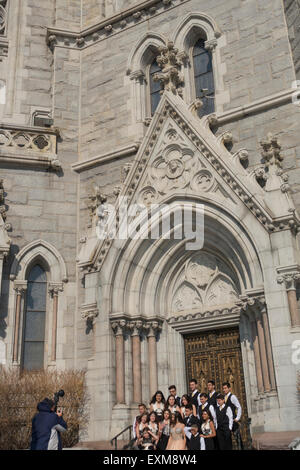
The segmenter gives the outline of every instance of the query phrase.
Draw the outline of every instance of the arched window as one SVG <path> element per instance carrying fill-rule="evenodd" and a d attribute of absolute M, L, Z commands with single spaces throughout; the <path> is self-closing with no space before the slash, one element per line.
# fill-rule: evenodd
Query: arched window
<path fill-rule="evenodd" d="M 45 332 L 46 310 L 47 279 L 45 270 L 38 264 L 33 266 L 28 275 L 27 282 L 27 289 L 25 309 L 24 320 L 23 349 L 23 368 L 27 370 L 36 370 L 44 368 L 44 354 Z"/>
<path fill-rule="evenodd" d="M 150 94 L 151 116 L 153 116 L 158 105 L 161 97 L 160 91 L 162 90 L 162 85 L 160 81 L 154 81 L 153 77 L 156 73 L 161 71 L 161 68 L 159 67 L 155 58 L 152 63 L 149 70 L 149 76 Z"/>
<path fill-rule="evenodd" d="M 210 51 L 206 50 L 204 46 L 205 40 L 200 38 L 196 43 L 193 49 L 193 58 L 194 76 L 195 84 L 196 98 L 201 98 L 203 102 L 203 106 L 199 110 L 199 115 L 200 117 L 214 112 L 214 92 L 215 94 L 214 85 L 214 81 L 212 63 L 212 56 Z"/>

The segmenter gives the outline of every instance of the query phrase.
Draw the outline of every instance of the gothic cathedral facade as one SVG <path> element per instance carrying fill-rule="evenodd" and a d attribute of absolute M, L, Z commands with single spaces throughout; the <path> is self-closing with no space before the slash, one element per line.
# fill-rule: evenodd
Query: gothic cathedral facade
<path fill-rule="evenodd" d="M 169 384 L 176 384 L 179 395 L 187 392 L 189 379 L 196 377 L 200 390 L 206 390 L 207 380 L 214 379 L 219 390 L 223 381 L 229 381 L 244 406 L 244 419 L 251 418 L 251 433 L 299 430 L 299 397 L 297 393 L 297 374 L 300 368 L 300 317 L 298 301 L 300 289 L 300 134 L 299 0 L 111 0 L 48 0 L 42 4 L 37 0 L 0 0 L 0 294 L 0 364 L 21 369 L 85 369 L 90 401 L 90 416 L 87 441 L 108 440 L 131 423 L 139 402 L 148 403 L 156 389 L 167 393 Z"/>

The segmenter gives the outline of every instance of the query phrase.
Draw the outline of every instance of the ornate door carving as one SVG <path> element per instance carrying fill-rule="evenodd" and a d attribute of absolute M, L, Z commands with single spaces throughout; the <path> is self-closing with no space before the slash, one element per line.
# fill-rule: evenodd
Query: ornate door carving
<path fill-rule="evenodd" d="M 248 419 L 242 359 L 238 327 L 228 329 L 213 330 L 201 332 L 185 336 L 184 340 L 185 344 L 186 367 L 187 373 L 187 383 L 192 378 L 196 379 L 198 383 L 198 390 L 202 392 L 207 392 L 207 381 L 211 379 L 215 380 L 217 392 L 222 392 L 222 383 L 226 381 L 230 382 L 232 387 L 232 391 L 238 398 L 241 404 L 243 413 L 242 418 L 242 438 L 245 443 L 247 439 L 247 432 L 246 423 Z"/>

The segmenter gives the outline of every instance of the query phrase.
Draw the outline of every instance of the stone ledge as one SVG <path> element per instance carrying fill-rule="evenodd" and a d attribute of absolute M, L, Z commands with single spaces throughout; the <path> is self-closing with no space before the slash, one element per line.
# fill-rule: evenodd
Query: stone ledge
<path fill-rule="evenodd" d="M 0 165 L 2 164 L 31 166 L 35 168 L 45 168 L 56 170 L 61 170 L 61 164 L 57 157 L 57 138 L 59 134 L 58 130 L 53 128 L 29 127 L 0 123 Z"/>
<path fill-rule="evenodd" d="M 90 46 L 101 40 L 105 39 L 110 36 L 136 24 L 140 22 L 147 21 L 152 17 L 174 7 L 188 2 L 191 0 L 144 0 L 144 1 L 117 14 L 100 21 L 94 25 L 79 31 L 74 31 L 56 28 L 47 28 L 47 43 L 51 49 L 57 47 L 66 47 L 79 50 Z"/>
<path fill-rule="evenodd" d="M 93 167 L 109 161 L 114 159 L 118 159 L 135 153 L 139 150 L 140 143 L 137 142 L 132 145 L 126 146 L 107 153 L 96 156 L 84 161 L 73 164 L 71 166 L 73 170 L 78 173 L 88 170 Z"/>
<path fill-rule="evenodd" d="M 254 449 L 259 450 L 290 450 L 288 446 L 295 439 L 300 437 L 300 430 L 298 431 L 272 432 L 258 433 L 252 436 L 252 440 Z"/>

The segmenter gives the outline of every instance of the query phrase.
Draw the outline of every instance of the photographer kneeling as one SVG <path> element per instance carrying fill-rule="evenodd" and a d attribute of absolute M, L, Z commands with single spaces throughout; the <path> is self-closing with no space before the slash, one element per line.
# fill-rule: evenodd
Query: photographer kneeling
<path fill-rule="evenodd" d="M 46 398 L 37 405 L 38 412 L 34 417 L 32 421 L 32 437 L 30 450 L 61 450 L 62 448 L 60 433 L 66 431 L 67 425 L 63 419 L 61 411 L 55 411 L 55 402 L 47 398 Z"/>

